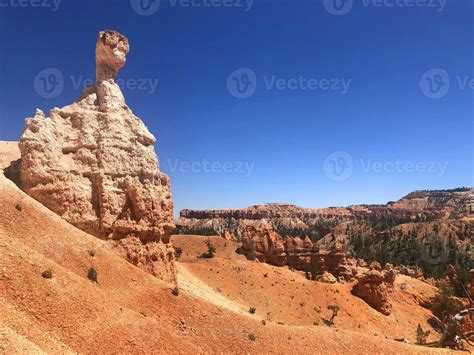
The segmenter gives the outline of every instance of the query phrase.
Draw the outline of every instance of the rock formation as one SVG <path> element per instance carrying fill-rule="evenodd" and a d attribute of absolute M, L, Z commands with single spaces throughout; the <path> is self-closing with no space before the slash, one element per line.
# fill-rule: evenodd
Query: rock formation
<path fill-rule="evenodd" d="M 261 227 L 247 226 L 242 233 L 242 245 L 239 252 L 251 260 L 257 260 L 277 266 L 287 266 L 291 268 L 309 273 L 311 278 L 316 279 L 328 279 L 328 275 L 324 276 L 326 272 L 330 274 L 337 280 L 342 281 L 349 281 L 354 278 L 357 273 L 354 267 L 356 262 L 348 258 L 347 253 L 340 249 L 326 250 L 321 249 L 308 238 L 302 239 L 298 237 L 294 238 L 290 237 L 284 238 L 274 231 L 272 227 L 264 223 Z"/>
<path fill-rule="evenodd" d="M 368 304 L 373 308 L 385 315 L 389 315 L 391 312 L 392 306 L 389 300 L 389 295 L 393 290 L 393 286 L 396 275 L 393 269 L 390 266 L 387 270 L 383 271 L 373 268 L 366 272 L 358 278 L 358 282 L 352 287 L 352 294 L 363 299 Z"/>
<path fill-rule="evenodd" d="M 77 101 L 62 108 L 53 108 L 47 118 L 41 110 L 37 110 L 34 117 L 26 119 L 24 132 L 19 144 L 21 152 L 20 181 L 24 191 L 75 226 L 102 239 L 119 240 L 126 238 L 138 238 L 142 243 L 153 242 L 167 243 L 174 228 L 173 209 L 169 178 L 159 171 L 159 166 L 153 145 L 156 140 L 143 123 L 126 104 L 122 93 L 114 79 L 125 62 L 129 47 L 127 38 L 114 31 L 107 30 L 99 33 L 96 49 L 96 71 L 97 81 L 93 85 L 86 87 Z M 132 263 L 136 258 L 130 254 L 156 252 L 156 247 L 145 247 L 141 252 L 135 243 L 133 249 L 126 254 Z M 164 254 L 168 255 L 166 247 L 162 244 Z"/>
<path fill-rule="evenodd" d="M 133 264 L 155 276 L 167 282 L 176 283 L 175 249 L 170 244 L 164 244 L 160 242 L 149 242 L 143 245 L 138 238 L 128 237 L 119 241 L 115 242 L 117 252 Z"/>
<path fill-rule="evenodd" d="M 289 204 L 279 203 L 252 206 L 247 208 L 239 209 L 205 210 L 182 210 L 176 223 L 182 234 L 193 234 L 202 229 L 220 234 L 226 226 L 232 226 L 231 230 L 236 236 L 240 236 L 241 229 L 248 225 L 257 226 L 264 221 L 268 223 L 280 234 L 293 236 L 300 235 L 308 235 L 317 239 L 326 235 L 337 225 L 343 222 L 353 221 L 386 222 L 386 221 L 404 223 L 408 221 L 425 220 L 454 219 L 474 214 L 474 189 L 461 188 L 450 190 L 422 191 L 413 192 L 394 202 L 389 202 L 385 205 L 358 205 L 346 207 L 312 208 L 304 208 Z"/>
<path fill-rule="evenodd" d="M 227 229 L 225 229 L 222 235 L 222 238 L 229 241 L 236 242 L 236 238 L 235 238 L 234 234 Z"/>
<path fill-rule="evenodd" d="M 283 240 L 271 227 L 265 226 L 258 228 L 248 225 L 243 233 L 242 242 L 242 247 L 240 248 L 240 252 L 246 255 L 249 260 L 256 260 L 278 266 L 282 266 L 286 265 L 288 261 L 283 242 Z"/>
<path fill-rule="evenodd" d="M 448 251 L 454 246 L 456 250 L 456 261 L 449 262 L 464 263 L 469 257 L 466 252 L 470 247 L 474 233 L 474 189 L 466 188 L 448 190 L 426 191 L 413 192 L 395 202 L 389 202 L 384 205 L 362 205 L 313 209 L 283 203 L 252 206 L 247 208 L 202 211 L 182 210 L 176 224 L 180 234 L 221 234 L 224 228 L 229 229 L 240 241 L 245 227 L 249 225 L 256 227 L 266 222 L 279 234 L 285 237 L 294 237 L 307 236 L 322 249 L 341 249 L 350 250 L 356 258 L 384 261 L 397 265 L 412 263 L 416 260 L 421 260 L 427 277 L 431 275 L 434 264 L 438 268 L 445 268 L 449 259 Z"/>

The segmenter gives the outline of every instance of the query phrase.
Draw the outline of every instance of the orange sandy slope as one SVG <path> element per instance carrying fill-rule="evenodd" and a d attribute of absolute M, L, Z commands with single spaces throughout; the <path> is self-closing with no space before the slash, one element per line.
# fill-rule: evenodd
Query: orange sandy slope
<path fill-rule="evenodd" d="M 111 251 L 106 243 L 75 228 L 25 194 L 0 173 L 0 353 L 47 353 L 94 352 L 172 353 L 219 352 L 259 353 L 397 353 L 447 352 L 395 342 L 384 337 L 413 337 L 415 322 L 426 320 L 427 311 L 416 305 L 410 293 L 397 293 L 399 299 L 395 305 L 393 317 L 386 318 L 373 311 L 360 300 L 349 295 L 347 285 L 330 286 L 306 281 L 302 276 L 285 269 L 249 262 L 232 252 L 236 245 L 222 246 L 223 240 L 216 241 L 218 257 L 211 260 L 196 259 L 195 255 L 203 248 L 202 237 L 173 237 L 186 250 L 178 268 L 184 271 L 179 276 L 182 289 L 179 296 L 173 296 L 169 285 L 131 265 Z M 327 314 L 325 307 L 328 302 L 339 304 L 342 309 L 333 328 L 321 324 L 315 326 L 311 324 Z M 15 143 L 0 143 L 0 167 L 4 167 L 19 156 Z M 413 292 L 434 292 L 429 287 L 406 281 Z M 88 281 L 87 271 L 92 265 L 98 272 L 98 284 Z M 53 279 L 45 279 L 40 274 L 47 269 L 53 270 Z M 244 311 L 250 306 L 258 308 L 255 316 Z M 254 341 L 249 339 L 250 332 L 257 337 Z M 312 308 L 320 306 L 320 315 Z M 265 326 L 261 319 L 268 319 Z"/>

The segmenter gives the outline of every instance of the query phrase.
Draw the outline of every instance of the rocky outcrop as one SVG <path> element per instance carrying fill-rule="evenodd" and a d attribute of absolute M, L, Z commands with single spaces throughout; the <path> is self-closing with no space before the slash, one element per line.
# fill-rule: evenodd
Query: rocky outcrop
<path fill-rule="evenodd" d="M 114 79 L 117 77 L 119 71 L 125 64 L 127 55 L 129 51 L 129 44 L 127 38 L 116 31 L 107 30 L 100 32 L 96 45 L 96 80 L 99 81 Z"/>
<path fill-rule="evenodd" d="M 159 242 L 149 242 L 145 244 L 141 243 L 138 238 L 130 237 L 113 242 L 117 252 L 132 264 L 167 282 L 174 283 L 176 282 L 175 251 L 171 244 L 166 244 Z"/>
<path fill-rule="evenodd" d="M 252 206 L 247 208 L 203 211 L 183 210 L 177 222 L 178 232 L 184 234 L 221 234 L 224 229 L 229 229 L 240 241 L 247 225 L 258 228 L 262 224 L 268 225 L 285 238 L 297 238 L 288 245 L 292 249 L 291 243 L 300 243 L 300 236 L 308 236 L 322 250 L 349 250 L 353 256 L 359 259 L 376 260 L 384 263 L 388 262 L 400 268 L 400 272 L 419 279 L 432 276 L 435 271 L 446 267 L 448 263 L 465 264 L 465 260 L 472 259 L 469 251 L 474 233 L 474 189 L 461 188 L 451 190 L 419 191 L 411 193 L 396 202 L 390 202 L 385 205 L 359 205 L 342 208 L 335 207 L 316 209 L 303 208 L 293 205 L 280 203 Z M 308 265 L 309 255 L 299 252 L 290 257 L 297 268 Z M 349 278 L 351 265 L 342 271 L 344 278 Z M 423 270 L 417 267 L 406 268 L 402 265 L 423 265 Z M 456 254 L 456 260 L 451 259 Z"/>
<path fill-rule="evenodd" d="M 331 274 L 336 281 L 350 281 L 356 276 L 357 270 L 355 269 L 356 261 L 349 258 L 346 252 L 341 249 L 322 250 L 307 237 L 304 239 L 298 238 L 284 238 L 274 231 L 272 227 L 265 223 L 262 227 L 247 226 L 243 232 L 242 246 L 238 249 L 241 254 L 245 254 L 248 259 L 253 260 L 257 260 L 277 266 L 287 266 L 293 269 L 306 272 L 311 279 L 329 279 L 327 273 Z"/>
<path fill-rule="evenodd" d="M 252 225 L 256 227 L 263 222 L 269 223 L 277 232 L 285 236 L 308 235 L 315 239 L 325 236 L 336 226 L 341 223 L 351 221 L 364 221 L 378 223 L 385 223 L 390 220 L 390 225 L 420 220 L 426 221 L 460 217 L 474 214 L 474 189 L 462 188 L 453 190 L 419 191 L 411 193 L 396 202 L 389 202 L 385 205 L 360 205 L 345 207 L 333 207 L 316 209 L 299 207 L 291 204 L 277 203 L 253 206 L 241 209 L 203 210 L 182 210 L 176 223 L 181 233 L 192 234 L 202 230 L 219 234 L 226 228 L 230 229 L 236 236 L 240 236 L 240 232 L 246 225 Z"/>
<path fill-rule="evenodd" d="M 459 189 L 445 190 L 423 190 L 412 192 L 396 202 L 388 202 L 387 207 L 391 209 L 402 209 L 421 212 L 427 209 L 441 209 L 447 215 L 457 215 L 474 213 L 474 190 L 469 188 L 457 188 Z"/>
<path fill-rule="evenodd" d="M 396 276 L 395 270 L 390 266 L 383 271 L 378 268 L 372 268 L 359 277 L 357 282 L 352 289 L 352 294 L 362 299 L 373 308 L 385 315 L 390 315 L 392 308 L 389 298 L 390 293 L 393 291 L 393 286 Z"/>
<path fill-rule="evenodd" d="M 24 132 L 19 145 L 21 151 L 20 182 L 24 191 L 75 226 L 102 239 L 117 240 L 131 237 L 139 239 L 142 243 L 153 242 L 167 243 L 174 228 L 173 209 L 169 178 L 160 172 L 157 157 L 153 146 L 156 140 L 143 123 L 126 104 L 123 94 L 114 79 L 125 62 L 129 47 L 127 38 L 113 30 L 100 32 L 96 45 L 97 80 L 93 85 L 86 87 L 77 101 L 62 108 L 53 108 L 47 118 L 41 110 L 37 110 L 34 117 L 26 119 Z M 155 247 L 147 246 L 142 253 L 150 252 L 149 258 L 155 258 Z"/>
<path fill-rule="evenodd" d="M 236 242 L 236 239 L 232 232 L 231 232 L 227 229 L 225 229 L 222 235 L 222 238 L 229 241 Z"/>
<path fill-rule="evenodd" d="M 207 211 L 189 210 L 181 210 L 180 217 L 176 222 L 179 233 L 188 234 L 198 234 L 203 232 L 217 234 L 221 234 L 224 229 L 229 229 L 237 238 L 242 238 L 242 234 L 247 226 L 259 227 L 263 223 L 269 224 L 272 228 L 276 230 L 281 234 L 288 235 L 283 232 L 287 229 L 302 231 L 297 235 L 305 235 L 304 232 L 317 228 L 320 235 L 326 234 L 330 229 L 341 221 L 351 217 L 351 212 L 344 208 L 306 209 L 296 206 L 288 204 L 269 204 L 253 206 L 248 208 L 240 209 L 211 210 Z"/>
<path fill-rule="evenodd" d="M 447 266 L 449 251 L 454 245 L 459 262 L 469 257 L 466 253 L 471 243 L 474 230 L 474 215 L 473 210 L 474 190 L 466 188 L 452 190 L 420 191 L 409 194 L 396 202 L 390 202 L 385 205 L 361 205 L 342 208 L 337 207 L 316 209 L 303 208 L 288 204 L 272 204 L 252 206 L 247 208 L 203 211 L 183 210 L 177 222 L 178 232 L 184 234 L 221 234 L 224 228 L 230 230 L 240 241 L 247 225 L 258 228 L 261 224 L 267 224 L 283 237 L 296 238 L 297 244 L 301 236 L 308 236 L 323 250 L 332 250 L 337 249 L 350 250 L 355 257 L 363 259 L 373 259 L 398 265 L 420 262 L 426 270 L 403 270 L 416 278 L 421 278 L 425 272 L 428 277 L 435 264 L 438 269 Z M 293 259 L 292 263 L 299 265 L 308 264 L 308 255 L 299 252 Z M 349 270 L 344 270 L 345 275 L 349 275 Z"/>
<path fill-rule="evenodd" d="M 328 272 L 324 272 L 324 273 L 316 277 L 316 281 L 322 282 L 325 283 L 333 284 L 337 282 L 337 280 L 335 277 L 335 276 Z"/>
<path fill-rule="evenodd" d="M 257 260 L 261 262 L 265 262 L 277 266 L 282 266 L 287 265 L 288 260 L 283 239 L 270 227 L 265 227 L 257 228 L 252 226 L 248 226 L 243 233 L 242 242 L 242 246 L 239 251 L 244 254 L 250 260 Z"/>
<path fill-rule="evenodd" d="M 403 265 L 395 266 L 395 270 L 400 274 L 408 276 L 414 278 L 419 279 L 423 279 L 424 277 L 423 271 L 420 267 L 416 266 L 411 267 Z"/>

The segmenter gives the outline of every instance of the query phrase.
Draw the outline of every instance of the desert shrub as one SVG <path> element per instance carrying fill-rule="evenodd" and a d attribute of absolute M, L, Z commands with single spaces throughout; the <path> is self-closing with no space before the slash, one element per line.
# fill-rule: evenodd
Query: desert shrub
<path fill-rule="evenodd" d="M 178 247 L 174 247 L 175 252 L 175 256 L 176 260 L 178 260 L 182 254 L 183 251 L 182 248 Z"/>
<path fill-rule="evenodd" d="M 18 211 L 22 211 L 22 206 L 20 204 L 16 204 L 15 207 Z"/>
<path fill-rule="evenodd" d="M 433 313 L 439 317 L 443 319 L 448 316 L 453 315 L 460 311 L 462 307 L 456 300 L 453 296 L 454 296 L 454 292 L 452 288 L 448 285 L 442 282 L 433 301 L 432 309 Z"/>
<path fill-rule="evenodd" d="M 268 273 L 266 273 L 263 275 L 266 279 L 268 277 Z"/>
<path fill-rule="evenodd" d="M 98 282 L 97 280 L 97 276 L 98 276 L 97 272 L 92 266 L 90 269 L 89 267 L 88 274 L 88 279 L 93 282 Z"/>
<path fill-rule="evenodd" d="M 215 256 L 216 250 L 212 243 L 211 242 L 209 237 L 204 243 L 207 245 L 207 252 L 204 253 L 199 257 L 204 258 L 212 258 Z"/>
<path fill-rule="evenodd" d="M 456 272 L 457 274 L 456 282 L 454 286 L 454 292 L 456 296 L 460 297 L 464 297 L 468 296 L 469 283 L 470 281 L 469 270 L 466 268 L 458 268 Z"/>
<path fill-rule="evenodd" d="M 51 270 L 49 269 L 44 271 L 43 271 L 41 275 L 43 278 L 47 279 L 51 279 L 53 275 Z"/>
<path fill-rule="evenodd" d="M 256 336 L 254 333 L 250 333 L 249 332 L 248 337 L 251 341 L 255 341 L 257 337 Z"/>
<path fill-rule="evenodd" d="M 91 250 L 88 251 L 89 256 L 94 257 L 95 255 L 95 251 Z"/>
<path fill-rule="evenodd" d="M 430 333 L 429 329 L 428 331 L 424 331 L 421 326 L 422 325 L 418 324 L 416 332 L 416 343 L 420 345 L 425 345 L 426 343 L 427 337 L 428 337 Z"/>
<path fill-rule="evenodd" d="M 180 291 L 179 292 L 179 288 L 177 286 L 172 289 L 172 293 L 174 296 L 178 296 Z"/>
<path fill-rule="evenodd" d="M 338 313 L 340 308 L 336 305 L 329 305 L 328 304 L 327 309 L 332 311 L 333 312 L 330 319 L 323 319 L 326 325 L 330 326 L 334 325 L 334 320 Z"/>
<path fill-rule="evenodd" d="M 200 235 L 211 236 L 220 235 L 217 231 L 212 228 L 205 227 L 189 226 L 177 226 L 174 231 L 173 234 L 178 235 L 178 234 L 187 235 Z"/>
<path fill-rule="evenodd" d="M 255 314 L 256 310 L 256 308 L 252 307 L 249 309 L 249 313 L 254 314 Z"/>

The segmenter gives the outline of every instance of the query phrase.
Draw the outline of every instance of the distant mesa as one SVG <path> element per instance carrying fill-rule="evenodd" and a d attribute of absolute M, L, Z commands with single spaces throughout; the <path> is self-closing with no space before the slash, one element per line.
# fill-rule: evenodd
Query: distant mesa
<path fill-rule="evenodd" d="M 449 190 L 419 191 L 413 192 L 395 202 L 390 202 L 385 205 L 355 205 L 346 207 L 304 208 L 286 203 L 271 203 L 263 205 L 256 205 L 241 209 L 201 210 L 193 210 L 185 209 L 180 212 L 180 216 L 176 223 L 179 231 L 185 233 L 200 230 L 207 233 L 221 234 L 224 229 L 228 229 L 238 237 L 242 237 L 242 228 L 248 225 L 259 226 L 264 220 L 283 235 L 301 236 L 309 235 L 312 239 L 318 239 L 325 236 L 331 229 L 341 222 L 346 221 L 360 220 L 378 222 L 390 219 L 396 224 L 405 222 L 426 220 L 427 221 L 455 219 L 474 215 L 474 190 L 469 187 Z"/>

